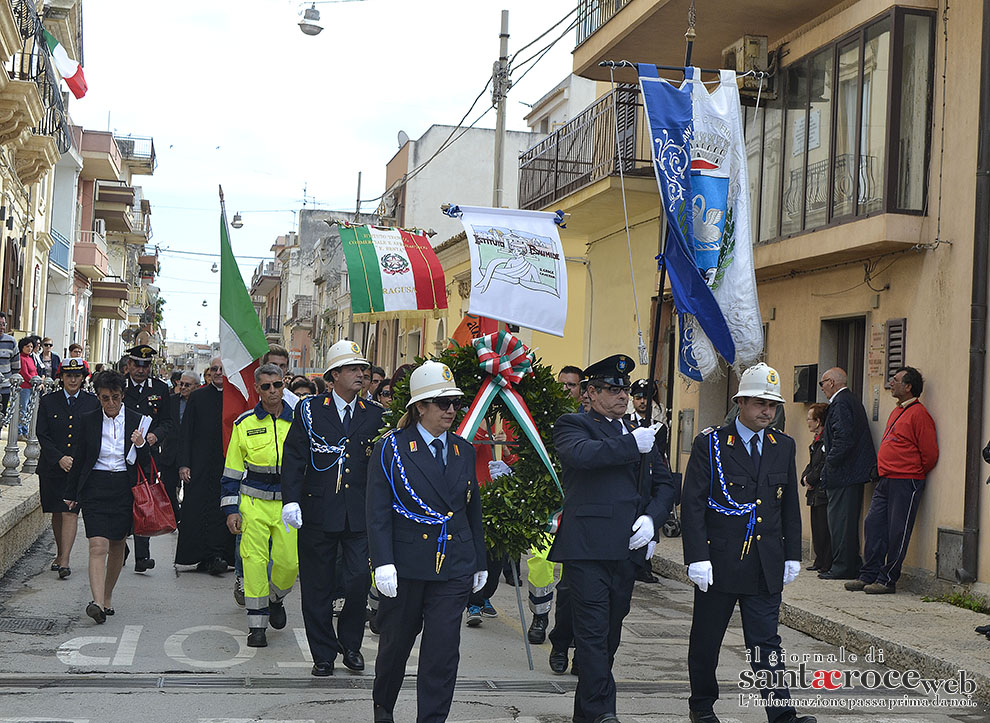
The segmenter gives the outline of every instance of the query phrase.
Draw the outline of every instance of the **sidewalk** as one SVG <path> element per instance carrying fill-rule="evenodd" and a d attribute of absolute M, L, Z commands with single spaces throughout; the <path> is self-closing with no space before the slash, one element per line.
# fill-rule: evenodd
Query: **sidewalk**
<path fill-rule="evenodd" d="M 49 527 L 49 517 L 41 511 L 37 475 L 20 474 L 21 485 L 11 486 L 0 483 L 0 576 L 6 573 L 35 541 L 44 529 Z M 26 445 L 22 442 L 18 444 L 19 450 L 19 468 L 24 462 L 24 450 Z M 6 446 L 6 433 L 0 440 L 0 445 Z M 4 452 L 0 448 L 0 456 Z"/>
<path fill-rule="evenodd" d="M 990 616 L 943 603 L 923 602 L 919 595 L 904 590 L 892 595 L 870 595 L 845 591 L 843 581 L 827 581 L 802 568 L 798 578 L 784 589 L 780 620 L 782 624 L 858 655 L 866 654 L 871 648 L 883 650 L 884 664 L 899 670 L 915 669 L 925 678 L 945 679 L 956 678 L 962 669 L 979 685 L 974 698 L 984 703 L 990 703 L 990 640 L 974 632 L 975 626 L 990 624 Z M 680 538 L 661 537 L 653 561 L 655 572 L 667 578 L 688 582 Z"/>

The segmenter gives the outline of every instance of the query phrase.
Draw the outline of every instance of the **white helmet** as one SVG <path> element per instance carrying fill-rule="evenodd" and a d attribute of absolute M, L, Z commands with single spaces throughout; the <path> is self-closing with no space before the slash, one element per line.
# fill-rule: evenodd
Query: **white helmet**
<path fill-rule="evenodd" d="M 370 362 L 363 358 L 360 347 L 355 343 L 349 340 L 344 339 L 339 341 L 331 346 L 328 352 L 329 363 L 323 377 L 328 378 L 330 371 L 348 365 L 353 365 L 370 366 Z"/>
<path fill-rule="evenodd" d="M 457 387 L 450 369 L 444 364 L 432 360 L 428 360 L 410 374 L 410 391 L 411 397 L 406 406 L 407 408 L 416 402 L 447 396 L 463 396 L 463 392 Z"/>
<path fill-rule="evenodd" d="M 738 391 L 733 397 L 734 401 L 744 397 L 759 398 L 784 403 L 785 399 L 781 396 L 780 379 L 776 370 L 762 362 L 746 369 L 741 376 Z"/>

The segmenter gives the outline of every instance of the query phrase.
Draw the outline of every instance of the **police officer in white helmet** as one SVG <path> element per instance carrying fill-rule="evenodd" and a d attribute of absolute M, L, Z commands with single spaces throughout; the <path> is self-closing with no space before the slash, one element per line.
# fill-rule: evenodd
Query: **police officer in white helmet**
<path fill-rule="evenodd" d="M 688 657 L 691 692 L 689 703 L 691 723 L 719 723 L 712 707 L 719 696 L 716 674 L 718 655 L 729 620 L 738 602 L 742 617 L 744 636 L 754 672 L 765 671 L 779 678 L 761 691 L 770 723 L 816 723 L 815 716 L 799 716 L 789 702 L 790 695 L 783 678 L 778 622 L 782 588 L 797 577 L 801 556 L 801 523 L 797 487 L 794 440 L 770 426 L 782 402 L 778 372 L 762 362 L 743 372 L 735 399 L 739 406 L 738 417 L 717 429 L 708 428 L 696 437 L 685 474 L 681 505 L 684 555 L 689 577 L 696 585 Z"/>

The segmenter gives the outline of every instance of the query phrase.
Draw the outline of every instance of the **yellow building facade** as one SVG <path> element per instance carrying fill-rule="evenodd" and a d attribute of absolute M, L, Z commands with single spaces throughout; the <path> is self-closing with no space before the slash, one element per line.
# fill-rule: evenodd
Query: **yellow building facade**
<path fill-rule="evenodd" d="M 990 535 L 979 534 L 979 522 L 990 512 L 979 449 L 986 441 L 987 398 L 984 392 L 967 422 L 971 372 L 984 380 L 988 372 L 984 350 L 970 347 L 974 270 L 974 224 L 981 239 L 977 211 L 977 173 L 983 20 L 980 3 L 953 4 L 946 15 L 943 2 L 873 0 L 699 3 L 693 65 L 722 68 L 726 50 L 747 34 L 765 37 L 772 80 L 755 108 L 755 93 L 743 94 L 755 262 L 767 362 L 779 370 L 786 399 L 786 430 L 798 443 L 798 472 L 807 462 L 806 410 L 812 401 L 823 401 L 816 380 L 832 365 L 848 369 L 851 389 L 863 400 L 876 444 L 894 404 L 885 380 L 900 363 L 920 368 L 926 379 L 922 399 L 938 425 L 941 457 L 928 482 L 905 567 L 929 581 L 990 583 Z M 656 256 L 661 245 L 660 204 L 634 71 L 622 68 L 593 107 L 533 147 L 520 159 L 520 207 L 570 213 L 562 238 L 570 258 L 568 332 L 562 341 L 535 334 L 532 343 L 550 365 L 586 364 L 618 351 L 635 356 L 638 339 L 632 279 L 644 338 L 649 345 L 655 313 L 670 317 L 669 289 L 658 307 Z M 677 66 L 683 64 L 684 3 L 632 0 L 627 3 L 588 3 L 573 56 L 575 73 L 607 83 L 610 74 L 598 62 L 619 59 Z M 720 380 L 692 385 L 670 373 L 672 330 L 664 322 L 660 347 L 661 399 L 672 408 L 672 466 L 683 471 L 694 434 L 725 419 L 737 381 L 731 370 Z M 978 285 L 987 283 L 986 267 L 976 275 Z M 661 71 L 661 76 L 678 79 L 677 71 Z"/>

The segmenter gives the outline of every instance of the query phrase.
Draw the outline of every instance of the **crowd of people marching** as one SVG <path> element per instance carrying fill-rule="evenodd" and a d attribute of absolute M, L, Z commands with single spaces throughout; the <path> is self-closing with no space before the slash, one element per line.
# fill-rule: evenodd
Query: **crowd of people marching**
<path fill-rule="evenodd" d="M 512 472 L 510 454 L 477 469 L 475 445 L 450 431 L 465 398 L 449 368 L 436 361 L 402 366 L 390 376 L 363 358 L 359 345 L 344 339 L 330 348 L 328 368 L 322 377 L 292 376 L 287 349 L 272 345 L 254 373 L 258 405 L 237 417 L 224 440 L 222 362 L 215 357 L 203 375 L 177 371 L 168 382 L 150 375 L 156 351 L 145 344 L 131 348 L 117 369 L 91 371 L 76 347 L 64 361 L 52 352 L 50 340 L 27 337 L 0 360 L 0 374 L 19 369 L 30 391 L 32 378 L 50 373 L 61 385 L 40 399 L 37 426 L 41 504 L 50 517 L 57 551 L 50 568 L 63 580 L 71 575 L 70 557 L 80 511 L 84 520 L 91 598 L 85 613 L 98 624 L 115 614 L 114 587 L 133 545 L 134 571 L 142 574 L 156 567 L 149 538 L 132 535 L 132 488 L 141 477 L 162 480 L 178 524 L 174 565 L 220 576 L 234 570 L 233 600 L 247 611 L 248 646 L 266 647 L 268 631 L 288 624 L 284 601 L 298 580 L 313 676 L 332 676 L 337 657 L 349 671 L 362 672 L 364 627 L 379 635 L 373 696 L 375 722 L 390 722 L 413 642 L 423 632 L 417 681 L 418 721 L 445 721 L 453 695 L 461 627 L 477 627 L 498 614 L 491 601 L 500 578 L 519 583 L 519 563 L 486 550 L 479 484 Z M 655 582 L 650 561 L 660 532 L 680 503 L 685 562 L 696 593 L 688 657 L 691 721 L 714 723 L 718 687 L 714 673 L 728 620 L 738 604 L 754 670 L 770 676 L 763 692 L 772 723 L 814 723 L 789 706 L 777 631 L 782 587 L 797 577 L 802 551 L 795 444 L 783 431 L 780 380 L 773 368 L 761 363 L 744 372 L 724 425 L 697 435 L 681 486 L 666 461 L 667 429 L 653 383 L 629 378 L 636 364 L 626 355 L 613 355 L 585 369 L 565 365 L 556 376 L 577 410 L 556 420 L 550 442 L 560 462 L 564 501 L 558 532 L 526 557 L 531 643 L 551 642 L 550 670 L 577 675 L 574 721 L 617 722 L 612 664 L 635 580 Z M 876 455 L 861 406 L 850 402 L 842 369 L 827 370 L 820 384 L 831 404 L 811 406 L 807 422 L 814 436 L 809 464 L 800 478 L 811 506 L 815 559 L 811 565 L 825 579 L 844 579 L 849 591 L 894 592 L 926 474 L 937 460 L 934 425 L 918 398 L 924 385 L 919 371 L 905 366 L 890 381 L 897 405 Z M 865 561 L 845 513 L 870 475 L 879 480 L 866 525 Z M 395 384 L 408 376 L 410 399 L 404 410 L 389 411 Z M 9 350 L 8 335 L 2 335 L 0 351 Z"/>

